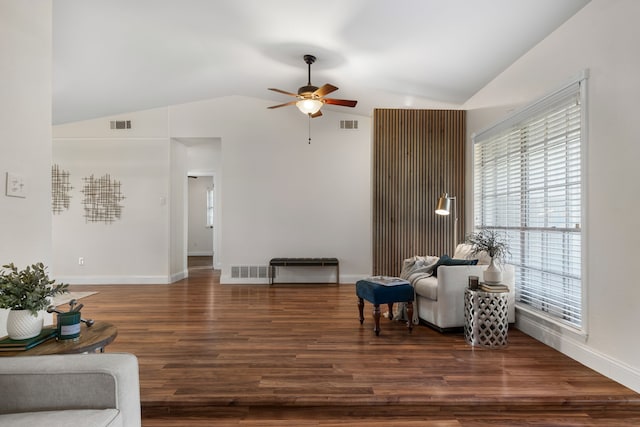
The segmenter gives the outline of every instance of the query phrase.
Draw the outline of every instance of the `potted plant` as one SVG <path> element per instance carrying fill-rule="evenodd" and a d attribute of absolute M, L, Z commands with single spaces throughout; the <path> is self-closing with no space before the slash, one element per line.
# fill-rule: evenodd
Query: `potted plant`
<path fill-rule="evenodd" d="M 502 279 L 502 271 L 501 266 L 504 262 L 507 256 L 510 254 L 508 245 L 502 234 L 492 229 L 482 229 L 482 230 L 468 234 L 465 242 L 473 246 L 473 254 L 477 254 L 481 252 L 486 252 L 491 258 L 490 264 L 484 272 L 484 281 L 488 283 L 499 283 Z"/>
<path fill-rule="evenodd" d="M 36 336 L 41 332 L 43 323 L 43 311 L 50 303 L 49 298 L 68 291 L 68 284 L 56 284 L 54 280 L 49 279 L 44 263 L 37 263 L 20 270 L 13 264 L 2 265 L 5 270 L 0 271 L 0 308 L 10 309 L 7 320 L 7 331 L 11 339 L 27 339 Z"/>

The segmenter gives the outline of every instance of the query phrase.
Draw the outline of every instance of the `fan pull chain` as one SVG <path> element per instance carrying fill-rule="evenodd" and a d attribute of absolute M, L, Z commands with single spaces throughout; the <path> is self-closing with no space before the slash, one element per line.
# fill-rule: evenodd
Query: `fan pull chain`
<path fill-rule="evenodd" d="M 308 144 L 312 143 L 311 142 L 311 116 L 312 115 L 308 114 Z"/>

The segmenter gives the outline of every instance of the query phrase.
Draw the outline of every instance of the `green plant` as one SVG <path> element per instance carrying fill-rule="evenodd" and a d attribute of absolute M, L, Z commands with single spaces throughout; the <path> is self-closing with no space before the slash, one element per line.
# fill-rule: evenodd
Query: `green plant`
<path fill-rule="evenodd" d="M 501 233 L 491 229 L 482 229 L 482 230 L 470 233 L 466 236 L 466 243 L 467 243 L 473 246 L 473 255 L 477 254 L 483 251 L 487 252 L 491 258 L 500 263 L 504 262 L 507 256 L 510 255 L 508 244 Z"/>
<path fill-rule="evenodd" d="M 35 316 L 37 312 L 46 308 L 50 302 L 47 298 L 63 293 L 68 292 L 68 284 L 56 284 L 54 280 L 49 279 L 46 271 L 46 267 L 41 263 L 37 263 L 20 270 L 12 263 L 3 266 L 4 270 L 0 271 L 0 308 L 19 310 L 28 310 Z"/>

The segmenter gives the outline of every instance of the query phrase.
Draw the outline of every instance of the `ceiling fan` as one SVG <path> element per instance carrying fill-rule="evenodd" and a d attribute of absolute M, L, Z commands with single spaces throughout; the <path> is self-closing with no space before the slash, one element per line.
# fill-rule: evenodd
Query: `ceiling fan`
<path fill-rule="evenodd" d="M 297 98 L 296 100 L 281 104 L 268 107 L 270 109 L 282 107 L 295 104 L 301 112 L 308 115 L 312 118 L 318 117 L 322 115 L 321 108 L 324 104 L 330 104 L 349 107 L 355 107 L 358 101 L 327 98 L 325 96 L 339 89 L 331 84 L 326 84 L 319 88 L 311 84 L 311 64 L 315 63 L 316 57 L 307 53 L 303 58 L 308 67 L 308 84 L 299 88 L 297 94 L 274 88 L 267 89 Z"/>

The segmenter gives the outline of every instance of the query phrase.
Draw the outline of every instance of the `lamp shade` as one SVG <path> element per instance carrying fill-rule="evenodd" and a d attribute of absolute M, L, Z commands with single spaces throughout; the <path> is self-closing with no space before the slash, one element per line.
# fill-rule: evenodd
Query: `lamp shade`
<path fill-rule="evenodd" d="M 319 100 L 315 99 L 304 99 L 296 102 L 296 105 L 301 112 L 305 114 L 315 114 L 322 108 L 323 102 Z"/>
<path fill-rule="evenodd" d="M 438 199 L 438 203 L 436 208 L 435 213 L 439 215 L 449 215 L 450 213 L 451 203 L 451 199 L 449 198 L 447 193 L 443 193 L 441 197 Z"/>

